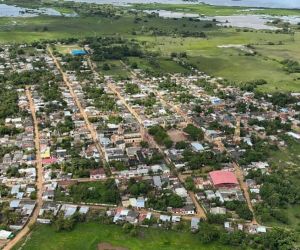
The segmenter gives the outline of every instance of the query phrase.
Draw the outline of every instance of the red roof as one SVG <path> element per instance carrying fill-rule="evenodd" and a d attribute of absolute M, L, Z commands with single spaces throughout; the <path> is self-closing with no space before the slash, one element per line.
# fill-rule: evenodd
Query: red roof
<path fill-rule="evenodd" d="M 53 157 L 45 159 L 42 159 L 42 164 L 46 164 L 44 165 L 48 164 L 51 164 L 56 163 L 57 159 Z"/>
<path fill-rule="evenodd" d="M 214 185 L 231 184 L 238 184 L 238 181 L 234 173 L 227 171 L 213 171 L 209 173 L 211 179 Z"/>

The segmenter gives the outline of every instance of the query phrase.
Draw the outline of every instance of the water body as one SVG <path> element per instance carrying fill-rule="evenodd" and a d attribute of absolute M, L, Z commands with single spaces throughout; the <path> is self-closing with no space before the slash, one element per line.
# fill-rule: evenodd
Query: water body
<path fill-rule="evenodd" d="M 61 13 L 51 8 L 47 8 L 33 9 L 25 8 L 9 5 L 4 4 L 0 4 L 0 17 L 32 17 L 37 16 L 42 14 L 45 15 L 57 16 L 61 16 Z M 71 16 L 73 16 L 73 14 L 68 15 Z"/>
<path fill-rule="evenodd" d="M 226 6 L 237 6 L 252 7 L 275 8 L 299 9 L 300 9 L 300 0 L 202 0 L 194 1 L 172 0 L 74 0 L 72 1 L 83 2 L 95 3 L 104 4 L 110 4 L 121 5 L 141 3 L 147 4 L 148 3 L 153 3 L 176 4 L 193 4 L 202 2 L 213 5 Z"/>

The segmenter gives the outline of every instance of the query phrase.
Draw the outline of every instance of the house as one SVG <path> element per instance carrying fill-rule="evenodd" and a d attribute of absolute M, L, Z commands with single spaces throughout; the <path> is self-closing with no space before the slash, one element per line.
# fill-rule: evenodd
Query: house
<path fill-rule="evenodd" d="M 161 178 L 160 176 L 153 176 L 153 183 L 156 188 L 161 189 L 162 185 Z"/>
<path fill-rule="evenodd" d="M 226 214 L 226 208 L 220 207 L 214 207 L 210 209 L 210 213 L 212 214 L 216 214 L 214 215 L 219 214 Z"/>
<path fill-rule="evenodd" d="M 206 197 L 208 200 L 212 200 L 216 198 L 216 197 L 215 193 L 211 190 L 206 190 L 205 193 Z"/>
<path fill-rule="evenodd" d="M 171 220 L 173 223 L 177 223 L 181 221 L 181 216 L 175 216 L 173 215 L 171 219 Z"/>
<path fill-rule="evenodd" d="M 142 197 L 138 197 L 136 201 L 136 207 L 139 208 L 145 208 L 145 199 Z"/>
<path fill-rule="evenodd" d="M 81 214 L 87 214 L 89 210 L 89 207 L 87 206 L 81 206 L 78 212 Z"/>
<path fill-rule="evenodd" d="M 130 223 L 135 224 L 138 222 L 139 213 L 135 211 L 131 210 L 129 210 L 126 217 L 126 221 Z"/>
<path fill-rule="evenodd" d="M 183 198 L 186 198 L 188 195 L 187 190 L 185 188 L 181 187 L 180 188 L 176 188 L 175 191 L 175 193 L 179 196 Z"/>
<path fill-rule="evenodd" d="M 61 211 L 64 211 L 64 216 L 65 218 L 69 218 L 73 215 L 74 215 L 77 210 L 77 205 L 75 205 L 63 204 L 61 208 Z"/>
<path fill-rule="evenodd" d="M 165 215 L 160 215 L 159 219 L 161 220 L 159 221 L 166 222 L 170 222 L 171 220 L 171 216 Z"/>
<path fill-rule="evenodd" d="M 200 152 L 204 150 L 204 148 L 202 144 L 198 142 L 192 142 L 191 144 L 193 151 L 198 152 Z"/>
<path fill-rule="evenodd" d="M 90 172 L 90 179 L 94 180 L 98 180 L 105 179 L 106 177 L 105 170 L 103 168 L 100 168 L 92 170 Z"/>
<path fill-rule="evenodd" d="M 183 207 L 184 213 L 184 214 L 188 215 L 192 215 L 195 214 L 195 206 L 191 204 L 190 205 L 186 205 Z"/>
<path fill-rule="evenodd" d="M 265 233 L 267 232 L 267 230 L 265 226 L 257 225 L 250 225 L 248 229 L 250 234 Z"/>
<path fill-rule="evenodd" d="M 191 231 L 195 231 L 199 229 L 199 227 L 200 219 L 196 217 L 193 217 L 191 220 Z"/>
<path fill-rule="evenodd" d="M 105 157 L 106 161 L 110 162 L 111 161 L 123 161 L 127 160 L 127 156 L 125 155 L 123 150 L 119 148 L 106 148 L 105 151 Z"/>
<path fill-rule="evenodd" d="M 4 240 L 11 239 L 15 236 L 14 235 L 11 231 L 4 230 L 0 230 L 0 240 Z"/>
<path fill-rule="evenodd" d="M 224 222 L 224 226 L 225 230 L 229 231 L 233 231 L 233 229 L 231 223 L 232 222 Z"/>

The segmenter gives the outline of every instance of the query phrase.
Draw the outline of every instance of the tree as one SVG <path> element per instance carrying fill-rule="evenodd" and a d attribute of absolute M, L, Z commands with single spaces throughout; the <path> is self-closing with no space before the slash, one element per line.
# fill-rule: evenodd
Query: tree
<path fill-rule="evenodd" d="M 245 240 L 246 238 L 246 234 L 244 232 L 240 231 L 237 231 L 233 232 L 229 232 L 231 233 L 226 232 L 222 233 L 220 237 L 220 241 L 224 244 L 226 245 L 237 246 L 241 246 Z"/>
<path fill-rule="evenodd" d="M 184 132 L 186 132 L 190 136 L 192 140 L 203 140 L 204 136 L 204 131 L 203 133 L 202 129 L 196 127 L 192 124 L 188 124 L 186 128 L 184 128 Z"/>
<path fill-rule="evenodd" d="M 275 250 L 279 250 L 283 249 L 286 250 L 290 250 L 295 249 L 294 243 L 296 242 L 296 236 L 293 232 L 280 228 L 275 228 L 273 229 L 268 231 L 263 235 L 261 237 L 262 241 L 262 245 L 263 245 L 265 249 Z"/>
<path fill-rule="evenodd" d="M 141 141 L 140 144 L 142 148 L 148 148 L 149 147 L 149 143 L 146 141 Z"/>
<path fill-rule="evenodd" d="M 106 63 L 104 63 L 102 67 L 103 70 L 106 71 L 107 71 L 111 69 L 109 65 Z"/>
<path fill-rule="evenodd" d="M 187 148 L 189 144 L 188 143 L 184 141 L 179 141 L 181 142 L 177 142 L 175 145 L 175 148 L 178 149 L 186 149 Z"/>
<path fill-rule="evenodd" d="M 247 220 L 251 220 L 253 219 L 253 215 L 249 208 L 248 208 L 247 204 L 244 203 L 240 205 L 236 208 L 236 211 L 240 218 Z"/>
<path fill-rule="evenodd" d="M 192 177 L 187 177 L 185 180 L 185 186 L 187 190 L 191 191 L 195 190 L 195 186 L 194 181 Z"/>
<path fill-rule="evenodd" d="M 199 233 L 198 233 L 200 237 L 201 242 L 207 244 L 207 243 L 211 243 L 219 239 L 220 235 L 220 233 L 218 229 L 216 227 L 205 222 L 201 222 L 199 226 Z"/>
<path fill-rule="evenodd" d="M 170 194 L 172 195 L 168 196 L 167 201 L 168 206 L 172 207 L 173 208 L 177 208 L 182 207 L 184 203 L 183 204 L 183 199 L 179 196 L 175 194 Z"/>

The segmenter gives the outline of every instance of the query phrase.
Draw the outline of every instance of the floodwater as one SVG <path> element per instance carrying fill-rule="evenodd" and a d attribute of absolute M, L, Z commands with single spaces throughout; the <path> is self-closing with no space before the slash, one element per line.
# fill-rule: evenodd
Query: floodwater
<path fill-rule="evenodd" d="M 235 6 L 254 7 L 275 8 L 281 8 L 296 9 L 300 9 L 300 0 L 201 0 L 202 2 L 213 5 L 230 6 Z"/>
<path fill-rule="evenodd" d="M 37 16 L 42 14 L 45 15 L 57 16 L 61 16 L 61 13 L 51 8 L 47 8 L 33 9 L 25 8 L 9 5 L 4 4 L 0 4 L 0 17 L 32 17 Z"/>
<path fill-rule="evenodd" d="M 220 23 L 217 25 L 224 26 L 231 26 L 241 28 L 248 28 L 260 30 L 274 30 L 278 29 L 277 27 L 265 24 L 271 20 L 265 16 L 259 15 L 237 15 L 235 16 L 217 16 L 213 17 Z"/>
<path fill-rule="evenodd" d="M 130 4 L 145 3 L 143 4 L 149 3 L 153 3 L 176 4 L 190 4 L 201 3 L 201 2 L 214 5 L 227 6 L 235 6 L 254 7 L 277 8 L 300 9 L 300 0 L 199 0 L 194 1 L 172 0 L 74 0 L 72 1 L 83 2 L 95 3 L 104 4 L 108 4 L 123 5 Z"/>
<path fill-rule="evenodd" d="M 217 21 L 219 26 L 229 26 L 241 28 L 248 28 L 260 30 L 277 30 L 278 28 L 267 23 L 277 18 L 292 24 L 296 24 L 300 23 L 300 16 L 281 16 L 259 15 L 250 14 L 248 15 L 245 14 L 243 15 L 219 16 L 207 17 L 196 14 L 180 12 L 169 11 L 163 10 L 147 10 L 143 11 L 150 14 L 153 13 L 159 14 L 158 15 L 163 18 L 182 18 L 186 17 L 187 18 L 191 17 L 192 18 L 198 18 L 201 20 L 207 20 L 212 21 L 213 19 Z"/>
<path fill-rule="evenodd" d="M 160 17 L 167 18 L 185 18 L 183 17 L 192 18 L 196 18 L 201 17 L 197 14 L 187 13 L 181 12 L 177 12 L 162 10 L 146 10 L 143 12 L 150 14 L 154 13 L 159 15 Z"/>

